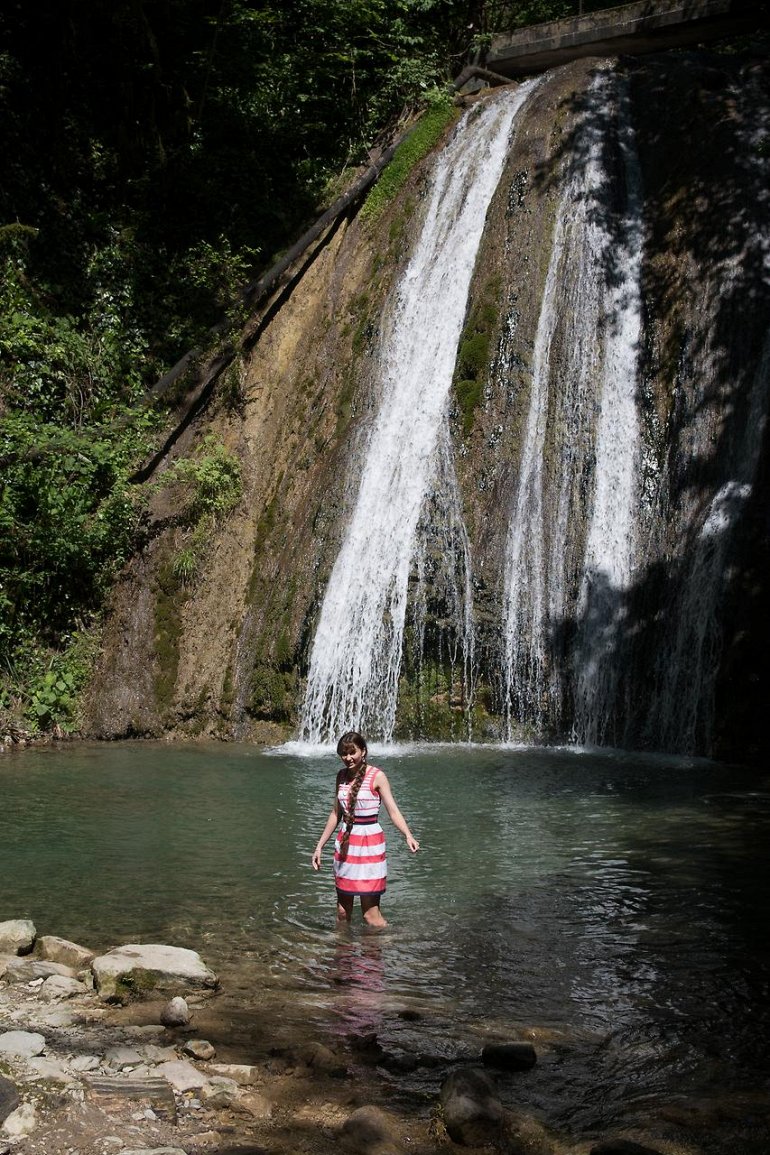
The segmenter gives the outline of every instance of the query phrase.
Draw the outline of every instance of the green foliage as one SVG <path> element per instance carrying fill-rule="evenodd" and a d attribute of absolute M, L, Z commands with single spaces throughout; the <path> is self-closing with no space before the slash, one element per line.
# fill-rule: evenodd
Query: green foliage
<path fill-rule="evenodd" d="M 195 584 L 210 543 L 212 530 L 235 508 L 242 494 L 242 477 L 239 460 L 214 437 L 210 435 L 204 438 L 195 456 L 176 461 L 167 469 L 155 488 L 172 491 L 174 503 L 178 509 L 178 521 L 186 532 L 185 545 L 176 555 L 171 564 L 171 571 L 177 587 L 189 587 Z"/>
<path fill-rule="evenodd" d="M 180 486 L 186 495 L 183 516 L 185 525 L 197 527 L 204 521 L 209 526 L 217 525 L 237 504 L 242 494 L 242 478 L 239 460 L 227 448 L 212 435 L 208 435 L 203 440 L 195 456 L 178 460 L 167 469 L 159 483 L 161 487 Z"/>
<path fill-rule="evenodd" d="M 447 93 L 436 92 L 415 127 L 399 145 L 392 160 L 386 168 L 369 194 L 361 212 L 362 219 L 372 221 L 376 220 L 385 208 L 393 201 L 404 186 L 413 169 L 436 145 L 450 122 L 457 114 Z"/>

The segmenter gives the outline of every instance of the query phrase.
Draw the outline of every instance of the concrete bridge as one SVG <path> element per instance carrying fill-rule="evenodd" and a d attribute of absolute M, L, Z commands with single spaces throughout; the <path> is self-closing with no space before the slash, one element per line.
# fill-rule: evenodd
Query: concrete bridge
<path fill-rule="evenodd" d="M 485 62 L 486 69 L 505 77 L 521 77 L 537 73 L 580 57 L 628 54 L 634 55 L 693 45 L 766 29 L 770 23 L 770 4 L 761 0 L 637 0 L 637 2 L 589 14 L 526 28 L 510 34 L 495 34 Z"/>

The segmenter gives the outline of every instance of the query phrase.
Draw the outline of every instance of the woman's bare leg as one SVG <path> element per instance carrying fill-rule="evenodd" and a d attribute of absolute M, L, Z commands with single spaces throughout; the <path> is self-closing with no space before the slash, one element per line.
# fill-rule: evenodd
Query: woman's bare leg
<path fill-rule="evenodd" d="M 338 890 L 337 895 L 337 922 L 351 922 L 354 900 L 354 896 L 341 894 Z"/>
<path fill-rule="evenodd" d="M 362 913 L 364 920 L 368 926 L 377 927 L 383 927 L 387 926 L 387 922 L 382 915 L 380 908 L 380 895 L 361 896 Z"/>

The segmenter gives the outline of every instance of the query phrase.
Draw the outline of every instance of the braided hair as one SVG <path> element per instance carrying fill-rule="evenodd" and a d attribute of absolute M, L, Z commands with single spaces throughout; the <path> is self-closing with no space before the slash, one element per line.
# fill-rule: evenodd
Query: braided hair
<path fill-rule="evenodd" d="M 351 783 L 347 798 L 347 804 L 345 810 L 345 828 L 339 838 L 339 854 L 341 858 L 346 857 L 349 840 L 355 818 L 355 811 L 356 801 L 365 777 L 368 767 L 366 759 L 367 749 L 366 741 L 359 733 L 351 731 L 344 733 L 337 744 L 337 755 L 342 756 L 343 752 L 351 747 L 363 752 L 364 758 Z"/>

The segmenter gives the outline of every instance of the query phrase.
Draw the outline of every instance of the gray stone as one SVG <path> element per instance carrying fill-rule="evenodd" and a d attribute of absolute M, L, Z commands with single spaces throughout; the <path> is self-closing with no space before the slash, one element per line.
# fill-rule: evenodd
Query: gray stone
<path fill-rule="evenodd" d="M 58 963 L 77 970 L 81 970 L 89 966 L 96 953 L 70 941 L 56 936 L 46 935 L 38 938 L 35 944 L 34 951 L 35 956 L 43 960 Z"/>
<path fill-rule="evenodd" d="M 176 1104 L 173 1089 L 165 1079 L 154 1077 L 144 1079 L 122 1076 L 105 1077 L 101 1076 L 86 1076 L 86 1086 L 89 1097 L 97 1102 L 103 1110 L 120 1112 L 135 1102 L 143 1106 L 149 1104 L 158 1116 L 173 1123 L 176 1119 Z"/>
<path fill-rule="evenodd" d="M 75 1077 L 62 1063 L 55 1059 L 44 1057 L 33 1057 L 27 1061 L 27 1067 L 36 1073 L 39 1078 L 53 1082 L 70 1083 L 75 1081 Z"/>
<path fill-rule="evenodd" d="M 256 1119 L 266 1119 L 272 1116 L 272 1104 L 268 1098 L 259 1092 L 255 1091 L 239 1092 L 232 1105 L 235 1109 Z"/>
<path fill-rule="evenodd" d="M 449 1136 L 453 1141 L 466 1146 L 482 1146 L 487 1143 L 499 1142 L 502 1136 L 505 1114 L 491 1079 L 480 1069 L 464 1067 L 451 1072 L 442 1085 L 440 1095 L 445 1126 Z"/>
<path fill-rule="evenodd" d="M 162 1063 L 155 1070 L 155 1074 L 163 1078 L 176 1090 L 181 1092 L 204 1087 L 208 1084 L 208 1078 L 190 1063 L 183 1060 L 179 1060 L 172 1062 Z"/>
<path fill-rule="evenodd" d="M 191 950 L 159 944 L 127 944 L 94 959 L 91 964 L 99 997 L 106 1001 L 123 1002 L 183 989 L 214 989 L 218 984 L 218 978 L 205 964 L 199 954 Z"/>
<path fill-rule="evenodd" d="M 113 1068 L 122 1068 L 132 1066 L 139 1066 L 143 1061 L 143 1056 L 137 1051 L 132 1048 L 124 1046 L 116 1046 L 108 1049 L 105 1053 L 104 1060 L 106 1065 Z"/>
<path fill-rule="evenodd" d="M 44 980 L 54 975 L 71 978 L 77 978 L 75 971 L 71 968 L 55 963 L 29 957 L 25 958 L 11 959 L 6 966 L 5 979 L 11 983 L 25 983 L 40 980 Z"/>
<path fill-rule="evenodd" d="M 185 999 L 180 996 L 177 996 L 169 1001 L 160 1013 L 160 1020 L 163 1025 L 169 1027 L 179 1027 L 187 1025 L 191 1019 L 191 1013 Z"/>
<path fill-rule="evenodd" d="M 0 1055 L 15 1058 L 28 1059 L 41 1054 L 45 1050 L 46 1042 L 44 1036 L 38 1033 L 22 1031 L 11 1031 L 0 1034 Z"/>
<path fill-rule="evenodd" d="M 51 1001 L 62 1000 L 86 994 L 88 989 L 82 982 L 64 975 L 55 974 L 44 980 L 40 990 L 40 998 L 44 1001 Z"/>
<path fill-rule="evenodd" d="M 23 955 L 31 952 L 37 933 L 33 921 L 24 919 L 17 919 L 0 922 L 0 954 Z"/>
<path fill-rule="evenodd" d="M 175 1061 L 178 1057 L 176 1050 L 172 1047 L 165 1047 L 152 1044 L 146 1044 L 139 1049 L 148 1062 L 155 1063 L 170 1061 Z"/>
<path fill-rule="evenodd" d="M 259 1081 L 260 1075 L 260 1070 L 257 1066 L 238 1064 L 219 1064 L 210 1064 L 208 1071 L 214 1082 L 214 1077 L 219 1076 L 231 1080 L 239 1086 L 246 1086 L 253 1085 Z"/>
<path fill-rule="evenodd" d="M 117 1155 L 187 1155 L 183 1149 L 176 1147 L 148 1148 L 129 1149 L 125 1148 L 120 1151 Z"/>
<path fill-rule="evenodd" d="M 6 1117 L 1 1128 L 4 1134 L 11 1138 L 23 1138 L 30 1135 L 34 1130 L 37 1124 L 37 1115 L 35 1105 L 29 1102 L 22 1104 L 14 1111 Z"/>
<path fill-rule="evenodd" d="M 190 1039 L 184 1045 L 182 1049 L 184 1054 L 201 1061 L 208 1061 L 213 1059 L 216 1055 L 216 1051 L 212 1044 L 206 1040 L 198 1039 Z"/>
<path fill-rule="evenodd" d="M 95 1055 L 79 1055 L 72 1060 L 70 1064 L 72 1070 L 82 1073 L 95 1070 L 101 1065 L 101 1061 L 99 1057 Z"/>

